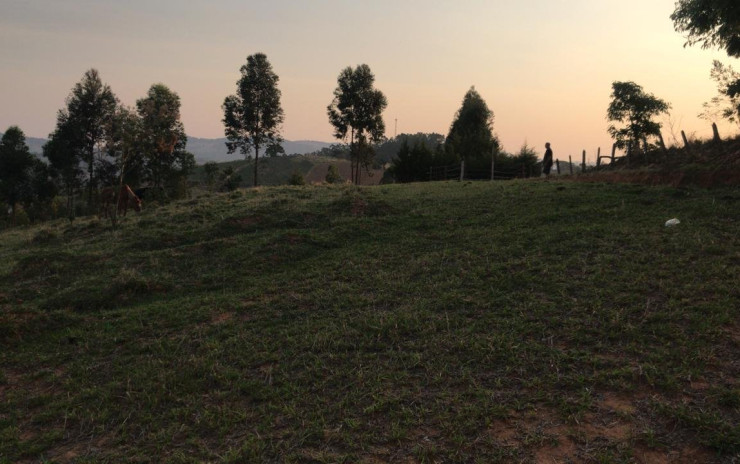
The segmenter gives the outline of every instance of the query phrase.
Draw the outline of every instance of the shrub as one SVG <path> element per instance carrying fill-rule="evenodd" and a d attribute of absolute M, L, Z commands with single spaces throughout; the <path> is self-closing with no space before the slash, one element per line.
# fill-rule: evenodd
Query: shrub
<path fill-rule="evenodd" d="M 289 185 L 296 186 L 301 186 L 306 184 L 305 178 L 302 174 L 294 172 L 290 177 L 288 181 Z"/>
<path fill-rule="evenodd" d="M 336 165 L 330 165 L 327 172 L 325 179 L 326 183 L 333 184 L 342 183 L 343 180 L 340 174 Z"/>

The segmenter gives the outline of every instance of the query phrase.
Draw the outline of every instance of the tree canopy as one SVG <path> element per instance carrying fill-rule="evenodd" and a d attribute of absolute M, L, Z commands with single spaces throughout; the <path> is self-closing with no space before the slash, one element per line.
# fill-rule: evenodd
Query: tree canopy
<path fill-rule="evenodd" d="M 145 176 L 155 188 L 162 188 L 169 182 L 182 177 L 191 171 L 194 165 L 194 157 L 185 150 L 187 139 L 183 125 L 180 119 L 180 99 L 178 95 L 162 83 L 151 85 L 146 97 L 137 100 L 136 105 L 137 111 L 140 118 L 140 142 L 143 147 L 145 155 Z"/>
<path fill-rule="evenodd" d="M 362 64 L 355 68 L 349 67 L 342 70 L 337 79 L 338 84 L 334 92 L 334 97 L 327 109 L 329 120 L 334 128 L 334 135 L 337 139 L 344 140 L 349 138 L 353 183 L 359 183 L 361 168 L 369 166 L 374 153 L 372 143 L 377 143 L 383 140 L 385 131 L 385 125 L 381 115 L 387 106 L 387 99 L 381 91 L 374 88 L 375 77 L 368 65 Z"/>
<path fill-rule="evenodd" d="M 34 157 L 30 153 L 23 131 L 18 126 L 11 126 L 5 132 L 0 140 L 0 195 L 12 209 L 12 215 L 15 219 L 16 204 L 30 194 L 32 175 L 31 171 L 34 165 Z"/>
<path fill-rule="evenodd" d="M 267 154 L 275 154 L 281 152 L 282 137 L 281 132 L 284 114 L 281 104 L 281 92 L 278 87 L 279 77 L 273 70 L 265 54 L 259 53 L 247 57 L 247 63 L 240 68 L 241 77 L 237 82 L 237 93 L 226 98 L 223 104 L 225 133 L 228 140 L 226 144 L 230 154 L 238 150 L 247 157 L 253 150 L 255 155 L 254 172 L 254 186 L 258 185 L 258 170 L 260 149 L 264 147 Z"/>
<path fill-rule="evenodd" d="M 493 133 L 493 124 L 494 114 L 474 87 L 471 87 L 465 95 L 460 108 L 456 114 L 445 141 L 445 148 L 450 158 L 467 160 L 467 167 L 479 170 L 484 169 L 486 164 L 490 165 L 491 155 L 499 150 L 500 144 L 497 138 Z"/>
<path fill-rule="evenodd" d="M 613 82 L 612 87 L 611 101 L 607 111 L 607 120 L 623 124 L 622 128 L 612 124 L 608 127 L 608 131 L 620 148 L 630 148 L 637 149 L 642 145 L 647 150 L 647 136 L 659 136 L 661 123 L 653 122 L 652 118 L 662 113 L 666 113 L 670 107 L 668 103 L 650 94 L 646 93 L 640 85 L 631 82 Z"/>
<path fill-rule="evenodd" d="M 97 70 L 91 68 L 84 75 L 81 81 L 74 86 L 66 101 L 66 107 L 62 116 L 70 125 L 67 140 L 75 146 L 88 167 L 88 180 L 89 186 L 88 207 L 92 205 L 92 193 L 96 183 L 95 170 L 95 152 L 102 152 L 102 145 L 106 139 L 106 128 L 110 126 L 110 121 L 114 114 L 117 104 L 117 99 L 108 85 L 103 83 Z"/>
<path fill-rule="evenodd" d="M 678 0 L 671 18 L 677 31 L 686 34 L 687 41 L 686 45 L 692 45 L 700 43 L 703 48 L 719 47 L 725 49 L 728 55 L 732 57 L 740 57 L 740 9 L 736 0 Z"/>
<path fill-rule="evenodd" d="M 735 123 L 740 124 L 740 73 L 736 72 L 731 66 L 726 66 L 717 60 L 714 60 L 712 69 L 710 75 L 717 85 L 718 95 L 703 104 L 704 110 L 699 116 L 711 121 L 720 117 Z"/>

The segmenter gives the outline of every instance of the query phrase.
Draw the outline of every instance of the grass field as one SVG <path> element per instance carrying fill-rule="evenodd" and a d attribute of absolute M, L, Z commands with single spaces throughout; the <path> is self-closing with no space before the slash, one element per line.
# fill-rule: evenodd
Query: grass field
<path fill-rule="evenodd" d="M 740 450 L 740 191 L 736 188 L 710 190 L 551 181 L 432 183 L 359 188 L 350 186 L 263 188 L 197 197 L 126 217 L 117 231 L 95 218 L 0 232 L 0 462 L 149 462 L 426 463 L 591 462 L 596 463 L 737 462 Z M 682 224 L 668 228 L 663 223 L 675 216 Z"/>

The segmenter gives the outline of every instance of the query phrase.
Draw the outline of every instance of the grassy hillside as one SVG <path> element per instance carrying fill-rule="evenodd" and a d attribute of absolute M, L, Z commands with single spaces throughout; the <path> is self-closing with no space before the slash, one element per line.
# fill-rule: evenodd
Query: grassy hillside
<path fill-rule="evenodd" d="M 127 217 L 118 231 L 95 219 L 0 232 L 0 462 L 287 462 L 291 463 L 582 462 L 729 462 L 740 453 L 740 288 L 740 193 L 737 189 L 701 190 L 586 183 L 518 181 L 431 183 L 358 188 L 348 186 L 256 189 L 224 195 L 206 195 Z M 675 216 L 682 224 L 669 228 L 663 224 Z"/>
<path fill-rule="evenodd" d="M 351 169 L 349 160 L 310 155 L 298 155 L 296 156 L 287 156 L 267 157 L 260 160 L 259 181 L 261 186 L 272 186 L 287 185 L 292 174 L 296 173 L 303 175 L 307 183 L 320 183 L 324 182 L 329 165 L 336 165 L 343 179 L 351 179 Z M 221 172 L 228 167 L 233 167 L 235 172 L 242 177 L 241 187 L 253 187 L 254 169 L 253 160 L 241 160 L 219 163 Z M 363 170 L 361 185 L 378 185 L 382 177 L 383 170 L 372 170 L 372 176 L 368 176 Z M 194 181 L 205 182 L 205 175 L 201 164 L 191 176 Z"/>

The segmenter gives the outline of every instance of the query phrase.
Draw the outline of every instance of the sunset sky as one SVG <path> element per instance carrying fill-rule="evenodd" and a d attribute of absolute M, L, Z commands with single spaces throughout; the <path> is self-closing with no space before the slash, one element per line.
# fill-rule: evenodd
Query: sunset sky
<path fill-rule="evenodd" d="M 45 137 L 54 129 L 56 113 L 75 84 L 88 68 L 97 68 L 121 101 L 130 106 L 154 83 L 164 83 L 181 96 L 183 122 L 190 137 L 223 138 L 221 103 L 234 92 L 240 69 L 249 54 L 265 52 L 279 78 L 285 117 L 283 136 L 290 140 L 334 141 L 326 113 L 340 69 L 366 62 L 376 75 L 376 87 L 386 94 L 389 104 L 384 116 L 388 136 L 405 132 L 447 132 L 465 93 L 473 84 L 495 113 L 494 128 L 507 151 L 517 151 L 525 141 L 541 154 L 546 141 L 551 142 L 557 159 L 579 158 L 585 148 L 591 161 L 598 146 L 606 153 L 611 145 L 605 116 L 613 81 L 633 81 L 672 105 L 673 133 L 680 138 L 680 129 L 701 138 L 711 135 L 709 123 L 698 118 L 702 105 L 717 93 L 709 74 L 713 58 L 740 69 L 740 64 L 722 51 L 683 47 L 684 38 L 674 30 L 670 18 L 675 0 L 457 0 L 357 0 L 267 1 L 233 0 L 0 0 L 0 132 L 11 125 L 19 125 L 28 136 Z M 673 141 L 667 117 L 662 119 L 666 141 Z M 720 124 L 721 133 L 737 132 L 737 125 Z"/>

